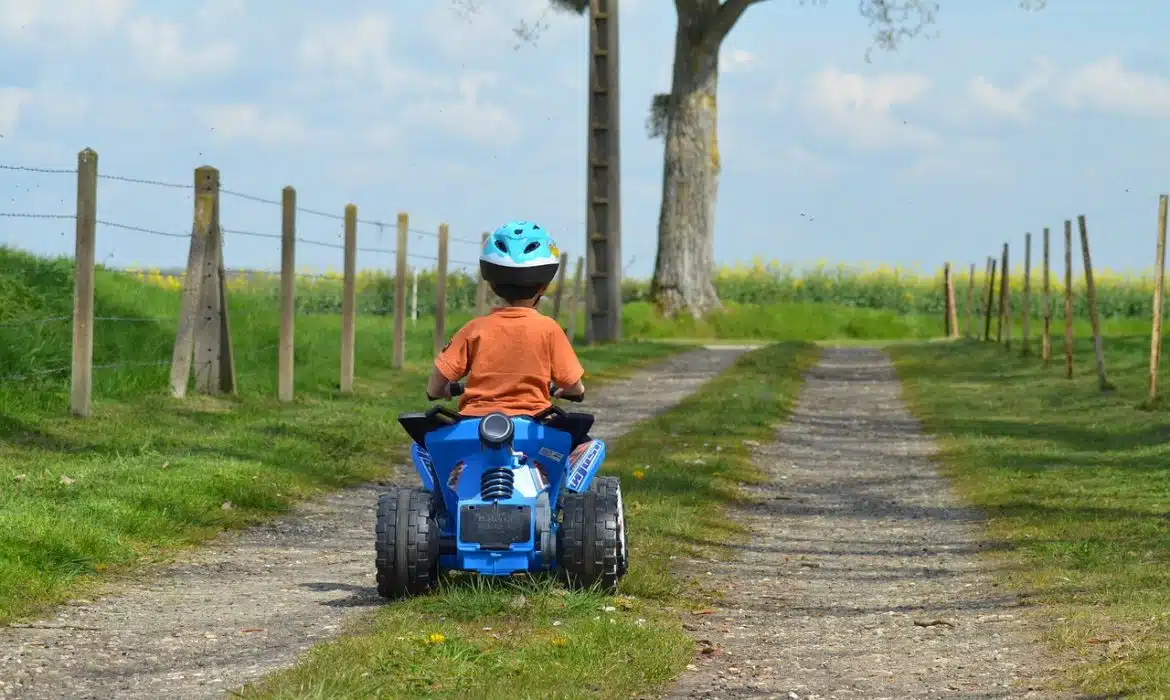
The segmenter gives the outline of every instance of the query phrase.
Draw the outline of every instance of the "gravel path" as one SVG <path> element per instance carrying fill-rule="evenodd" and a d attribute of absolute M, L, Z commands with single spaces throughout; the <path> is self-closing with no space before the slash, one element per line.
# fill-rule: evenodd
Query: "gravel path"
<path fill-rule="evenodd" d="M 334 636 L 347 618 L 381 604 L 374 591 L 373 516 L 378 487 L 349 489 L 306 504 L 292 516 L 243 532 L 224 536 L 139 583 L 125 584 L 97 602 L 81 601 L 61 608 L 55 617 L 29 626 L 0 629 L 0 698 L 134 699 L 219 697 L 275 669 L 294 663 L 296 656 L 318 642 Z M 672 406 L 732 363 L 745 347 L 689 350 L 627 380 L 611 383 L 581 406 L 598 416 L 595 437 L 612 438 L 652 414 Z M 400 478 L 413 479 L 413 471 L 405 466 Z"/>
<path fill-rule="evenodd" d="M 754 528 L 754 537 L 733 563 L 694 562 L 697 576 L 729 593 L 713 614 L 689 616 L 684 624 L 700 642 L 701 654 L 667 697 L 674 698 L 790 698 L 794 699 L 891 698 L 1057 698 L 1057 693 L 1033 689 L 1053 666 L 1039 655 L 1036 638 L 1025 624 L 1020 602 L 994 584 L 986 563 L 976 556 L 981 549 L 979 515 L 961 507 L 929 460 L 936 447 L 902 403 L 898 379 L 886 354 L 871 348 L 829 348 L 819 365 L 811 371 L 791 421 L 778 431 L 776 443 L 758 448 L 759 461 L 776 479 L 757 493 L 764 501 L 736 517 Z"/>

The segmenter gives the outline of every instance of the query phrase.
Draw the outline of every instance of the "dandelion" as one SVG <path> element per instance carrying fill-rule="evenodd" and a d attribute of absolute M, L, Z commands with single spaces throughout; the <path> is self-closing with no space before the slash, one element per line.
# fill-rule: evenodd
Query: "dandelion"
<path fill-rule="evenodd" d="M 564 637 L 558 637 L 551 640 L 552 645 L 556 647 L 563 647 L 566 645 L 567 641 Z"/>
<path fill-rule="evenodd" d="M 645 475 L 644 471 L 640 470 L 634 470 L 632 473 L 633 479 L 640 480 L 644 479 Z"/>
<path fill-rule="evenodd" d="M 443 644 L 446 640 L 445 636 L 441 633 L 435 632 L 428 635 L 426 639 L 426 645 L 434 645 Z"/>

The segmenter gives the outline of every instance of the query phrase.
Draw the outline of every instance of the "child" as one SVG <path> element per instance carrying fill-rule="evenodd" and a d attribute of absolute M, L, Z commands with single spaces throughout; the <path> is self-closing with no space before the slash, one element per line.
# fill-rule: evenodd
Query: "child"
<path fill-rule="evenodd" d="M 483 278 L 507 305 L 472 320 L 458 330 L 436 359 L 427 387 L 428 398 L 450 398 L 449 384 L 466 376 L 467 380 L 459 405 L 459 413 L 470 416 L 482 416 L 497 411 L 511 416 L 537 414 L 551 405 L 551 396 L 583 396 L 585 389 L 581 381 L 584 371 L 566 335 L 554 320 L 541 314 L 535 307 L 559 268 L 559 254 L 555 241 L 535 223 L 516 220 L 498 228 L 488 237 L 480 257 L 480 271 Z M 557 386 L 554 394 L 550 394 L 550 382 Z"/>

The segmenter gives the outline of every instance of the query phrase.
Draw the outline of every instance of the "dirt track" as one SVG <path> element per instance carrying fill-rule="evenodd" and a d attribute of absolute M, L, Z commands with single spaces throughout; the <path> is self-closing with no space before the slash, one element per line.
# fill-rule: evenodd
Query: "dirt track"
<path fill-rule="evenodd" d="M 756 531 L 734 563 L 693 562 L 696 575 L 706 584 L 729 592 L 715 614 L 691 617 L 684 622 L 706 650 L 668 695 L 672 698 L 898 699 L 939 697 L 977 699 L 1065 697 L 1037 687 L 1053 663 L 1040 655 L 1038 639 L 1026 622 L 1021 602 L 997 585 L 978 554 L 984 547 L 979 513 L 961 507 L 929 459 L 937 447 L 903 405 L 899 383 L 889 359 L 881 351 L 863 348 L 828 349 L 820 364 L 810 372 L 792 419 L 778 431 L 776 443 L 759 447 L 757 460 L 775 480 L 757 491 L 763 502 L 735 516 Z"/>
<path fill-rule="evenodd" d="M 255 529 L 221 538 L 157 572 L 142 583 L 126 585 L 99 600 L 64 606 L 55 617 L 28 626 L 0 629 L 0 697 L 94 699 L 214 698 L 290 663 L 313 644 L 334 636 L 345 618 L 381 604 L 373 589 L 373 510 L 379 488 L 373 486 L 347 490 L 304 505 L 295 514 Z M 691 350 L 624 381 L 611 383 L 582 406 L 597 415 L 596 437 L 613 438 L 634 423 L 671 406 L 728 366 L 745 348 Z M 414 474 L 404 466 L 401 478 L 412 479 Z"/>

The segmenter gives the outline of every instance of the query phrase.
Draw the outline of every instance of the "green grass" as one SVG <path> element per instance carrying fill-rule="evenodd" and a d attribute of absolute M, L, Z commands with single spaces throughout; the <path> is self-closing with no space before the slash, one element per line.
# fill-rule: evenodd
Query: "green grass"
<path fill-rule="evenodd" d="M 179 295 L 147 286 L 125 275 L 102 271 L 97 278 L 97 315 L 161 319 L 147 322 L 98 322 L 95 336 L 95 364 L 130 363 L 129 368 L 96 372 L 93 416 L 85 421 L 68 417 L 68 372 L 0 382 L 0 623 L 31 615 L 84 591 L 112 573 L 127 572 L 229 528 L 244 526 L 285 511 L 299 500 L 327 490 L 389 475 L 392 465 L 406 463 L 406 437 L 392 416 L 425 405 L 424 390 L 432 344 L 429 324 L 409 329 L 406 368 L 390 370 L 392 325 L 383 317 L 358 317 L 355 394 L 338 396 L 340 323 L 336 316 L 300 316 L 296 322 L 296 401 L 286 406 L 275 401 L 277 310 L 271 303 L 241 293 L 229 298 L 239 369 L 240 396 L 231 398 L 190 397 L 180 402 L 167 396 L 168 367 L 143 365 L 169 359 Z M 0 321 L 68 315 L 72 305 L 72 284 L 69 263 L 34 259 L 0 249 Z M 30 326 L 0 326 L 0 377 L 69 365 L 69 322 Z M 660 343 L 627 343 L 578 351 L 592 382 L 614 376 L 680 349 Z"/>
<path fill-rule="evenodd" d="M 698 321 L 685 314 L 670 320 L 658 317 L 649 302 L 635 302 L 623 307 L 623 330 L 634 337 L 660 339 L 679 338 L 784 341 L 808 341 L 838 339 L 885 340 L 908 338 L 927 338 L 943 334 L 940 320 L 924 315 L 902 315 L 889 311 L 807 302 L 780 302 L 765 304 L 726 304 L 726 309 Z"/>
<path fill-rule="evenodd" d="M 674 409 L 644 423 L 612 443 L 602 472 L 622 478 L 632 564 L 616 598 L 564 590 L 561 586 L 523 577 L 501 581 L 454 574 L 431 594 L 384 605 L 376 614 L 355 624 L 340 639 L 313 648 L 297 666 L 244 689 L 245 698 L 596 698 L 626 698 L 658 688 L 675 678 L 694 657 L 694 645 L 681 626 L 679 608 L 708 605 L 713 592 L 686 581 L 673 560 L 698 554 L 729 555 L 719 544 L 740 540 L 745 532 L 726 519 L 726 507 L 745 498 L 739 484 L 765 478 L 752 464 L 745 441 L 771 439 L 774 424 L 786 417 L 800 384 L 802 372 L 818 355 L 815 346 L 795 343 L 774 345 L 750 353 Z M 674 446 L 664 455 L 664 440 Z"/>
<path fill-rule="evenodd" d="M 1062 339 L 1054 336 L 1052 366 L 1044 369 L 1036 355 L 1026 360 L 993 344 L 969 343 L 891 346 L 914 410 L 943 442 L 942 462 L 964 497 L 990 514 L 990 531 L 1007 583 L 1040 604 L 1037 620 L 1048 631 L 1053 651 L 1068 655 L 1067 680 L 1070 685 L 1104 697 L 1170 698 L 1170 462 L 1170 411 L 1142 409 L 1147 390 L 1150 337 L 1145 334 L 1105 338 L 1106 367 L 1116 391 L 1098 391 L 1091 340 L 1076 342 L 1073 380 L 1064 379 Z"/>

